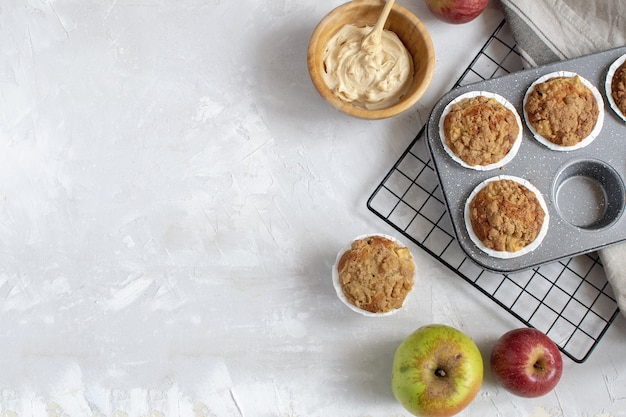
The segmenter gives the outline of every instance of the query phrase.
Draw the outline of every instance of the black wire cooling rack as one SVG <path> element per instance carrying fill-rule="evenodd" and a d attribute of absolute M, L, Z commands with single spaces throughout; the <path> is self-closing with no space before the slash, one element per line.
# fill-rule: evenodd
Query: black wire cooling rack
<path fill-rule="evenodd" d="M 508 274 L 495 273 L 482 269 L 466 257 L 456 239 L 433 164 L 430 159 L 423 128 L 368 199 L 367 207 L 386 222 L 526 325 L 543 331 L 558 345 L 562 352 L 576 362 L 581 363 L 587 359 L 619 313 L 614 294 L 607 280 L 597 252 L 574 257 L 526 271 Z M 507 74 L 522 69 L 521 58 L 507 22 L 502 21 L 454 86 L 462 86 Z"/>

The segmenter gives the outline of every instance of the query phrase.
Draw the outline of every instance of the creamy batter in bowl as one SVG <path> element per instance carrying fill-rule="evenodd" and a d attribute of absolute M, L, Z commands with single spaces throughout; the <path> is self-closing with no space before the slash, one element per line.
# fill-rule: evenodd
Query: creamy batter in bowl
<path fill-rule="evenodd" d="M 348 23 L 330 40 L 324 54 L 324 70 L 322 74 L 329 89 L 342 100 L 366 109 L 383 109 L 399 102 L 409 89 L 413 78 L 413 62 L 410 54 L 402 42 L 393 31 L 384 30 L 379 43 L 373 41 L 368 35 L 374 28 L 370 26 L 360 27 Z"/>
<path fill-rule="evenodd" d="M 320 21 L 311 36 L 308 49 L 308 68 L 313 84 L 322 97 L 334 107 L 347 114 L 364 119 L 380 119 L 395 116 L 411 108 L 425 92 L 433 75 L 435 59 L 433 46 L 429 35 L 419 19 L 406 9 L 396 4 L 393 7 L 384 28 L 396 36 L 408 52 L 409 65 L 412 69 L 412 78 L 385 102 L 375 99 L 375 104 L 364 104 L 363 99 L 351 100 L 338 94 L 328 82 L 327 53 L 328 44 L 346 25 L 360 28 L 373 27 L 383 9 L 384 0 L 353 0 L 334 9 Z M 380 93 L 370 89 L 367 93 L 376 95 Z M 394 72 L 392 77 L 400 76 Z"/>

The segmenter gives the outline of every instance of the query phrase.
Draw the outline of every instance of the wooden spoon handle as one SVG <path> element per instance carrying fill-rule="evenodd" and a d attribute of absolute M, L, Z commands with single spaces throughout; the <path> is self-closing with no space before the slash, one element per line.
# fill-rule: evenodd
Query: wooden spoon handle
<path fill-rule="evenodd" d="M 371 37 L 375 37 L 376 43 L 380 42 L 382 32 L 387 19 L 395 1 L 396 0 L 387 0 L 383 9 L 380 15 L 377 20 L 375 25 L 372 30 L 368 36 Z"/>

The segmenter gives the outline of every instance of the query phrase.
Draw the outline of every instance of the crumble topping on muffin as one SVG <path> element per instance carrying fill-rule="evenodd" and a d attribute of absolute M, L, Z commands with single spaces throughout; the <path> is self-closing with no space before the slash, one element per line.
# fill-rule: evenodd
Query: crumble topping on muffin
<path fill-rule="evenodd" d="M 488 248 L 498 251 L 516 252 L 528 245 L 538 236 L 544 221 L 545 213 L 536 196 L 531 190 L 515 181 L 508 179 L 502 179 L 489 182 L 475 196 L 469 204 L 471 226 L 478 239 Z"/>
<path fill-rule="evenodd" d="M 348 301 L 357 307 L 373 313 L 381 313 L 400 308 L 413 285 L 414 265 L 410 251 L 391 240 L 381 236 L 370 236 L 365 238 L 356 240 L 352 243 L 351 248 L 342 255 L 337 266 L 341 288 Z"/>
<path fill-rule="evenodd" d="M 615 104 L 620 112 L 626 117 L 626 62 L 623 62 L 617 69 L 613 75 L 611 82 L 611 96 Z"/>
<path fill-rule="evenodd" d="M 479 165 L 484 166 L 496 163 L 503 159 L 511 149 L 518 136 L 520 127 L 514 113 L 492 97 L 476 96 L 461 99 L 458 103 L 452 105 L 444 120 L 443 129 L 445 144 L 452 152 L 468 165 L 473 166 Z"/>
<path fill-rule="evenodd" d="M 599 106 L 592 92 L 581 80 L 577 75 L 570 77 L 554 77 L 535 85 L 527 97 L 524 109 L 526 113 L 528 122 L 540 136 L 559 146 L 574 146 L 591 134 L 599 118 Z"/>

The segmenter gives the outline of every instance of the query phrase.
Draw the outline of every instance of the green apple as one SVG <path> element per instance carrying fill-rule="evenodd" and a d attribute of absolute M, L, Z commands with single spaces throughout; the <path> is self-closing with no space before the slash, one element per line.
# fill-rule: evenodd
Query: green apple
<path fill-rule="evenodd" d="M 393 360 L 392 373 L 392 390 L 397 400 L 412 414 L 424 417 L 437 416 L 442 417 L 454 415 L 466 407 L 474 398 L 480 389 L 483 378 L 483 361 L 480 351 L 472 340 L 464 333 L 452 327 L 441 324 L 434 324 L 421 327 L 408 336 L 398 347 Z"/>

